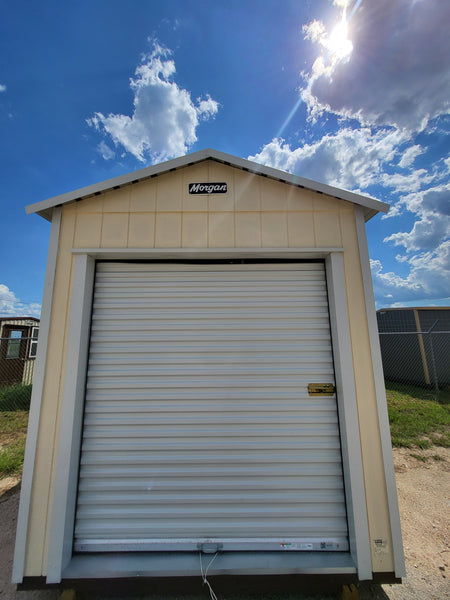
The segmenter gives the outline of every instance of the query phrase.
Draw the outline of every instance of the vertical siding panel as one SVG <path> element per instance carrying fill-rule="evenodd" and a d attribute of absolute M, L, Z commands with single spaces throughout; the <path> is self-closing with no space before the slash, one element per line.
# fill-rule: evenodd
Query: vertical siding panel
<path fill-rule="evenodd" d="M 206 163 L 208 171 L 209 181 L 213 182 L 217 182 L 221 181 L 226 182 L 232 185 L 233 173 L 234 169 L 233 169 L 226 165 L 211 160 Z"/>
<path fill-rule="evenodd" d="M 153 248 L 155 240 L 155 213 L 131 213 L 129 220 L 128 247 L 145 248 Z"/>
<path fill-rule="evenodd" d="M 78 248 L 95 248 L 100 247 L 102 222 L 102 213 L 84 213 L 78 212 L 76 219 L 76 226 L 74 240 L 74 246 Z"/>
<path fill-rule="evenodd" d="M 287 216 L 288 238 L 288 247 L 315 247 L 316 245 L 314 225 L 314 222 L 312 213 L 302 212 L 289 212 Z"/>
<path fill-rule="evenodd" d="M 231 213 L 209 213 L 208 218 L 208 243 L 209 247 L 227 247 L 231 248 L 235 246 L 234 215 Z"/>
<path fill-rule="evenodd" d="M 320 211 L 339 211 L 341 207 L 341 203 L 342 201 L 324 194 L 314 193 L 313 196 L 313 208 L 315 212 Z"/>
<path fill-rule="evenodd" d="M 314 213 L 315 235 L 317 247 L 339 247 L 342 245 L 342 241 L 340 227 L 339 214 L 332 212 L 326 212 L 322 213 Z"/>
<path fill-rule="evenodd" d="M 153 178 L 152 180 L 144 181 L 131 186 L 130 191 L 130 212 L 154 212 L 156 209 L 156 182 Z"/>
<path fill-rule="evenodd" d="M 286 185 L 269 179 L 262 181 L 261 190 L 261 211 L 282 211 L 287 210 L 288 205 L 287 200 Z"/>
<path fill-rule="evenodd" d="M 104 213 L 102 226 L 101 247 L 126 247 L 128 242 L 128 231 L 129 213 Z"/>
<path fill-rule="evenodd" d="M 234 182 L 234 190 L 236 202 L 236 211 L 261 211 L 261 196 L 260 177 L 235 169 L 234 170 L 233 178 Z"/>
<path fill-rule="evenodd" d="M 131 187 L 127 186 L 121 189 L 113 190 L 105 194 L 104 195 L 104 212 L 117 213 L 128 213 L 130 209 L 130 188 Z"/>
<path fill-rule="evenodd" d="M 181 247 L 181 214 L 159 213 L 156 216 L 155 235 L 155 246 L 163 248 L 172 247 Z"/>
<path fill-rule="evenodd" d="M 208 212 L 208 195 L 189 195 L 186 188 L 185 194 L 183 198 L 183 212 Z"/>
<path fill-rule="evenodd" d="M 287 209 L 291 211 L 304 211 L 313 212 L 313 201 L 315 194 L 309 190 L 288 186 L 287 195 Z"/>
<path fill-rule="evenodd" d="M 261 217 L 260 213 L 235 213 L 236 239 L 236 247 L 261 247 Z"/>
<path fill-rule="evenodd" d="M 184 213 L 182 219 L 182 247 L 207 247 L 208 243 L 208 217 L 207 213 Z"/>
<path fill-rule="evenodd" d="M 75 206 L 78 214 L 83 213 L 103 213 L 104 195 L 102 194 L 76 202 L 72 207 Z"/>
<path fill-rule="evenodd" d="M 235 199 L 234 195 L 230 192 L 226 193 L 228 194 L 212 195 L 208 196 L 208 205 L 209 211 L 214 212 L 235 211 Z"/>
<path fill-rule="evenodd" d="M 173 172 L 156 178 L 157 188 L 157 192 L 156 207 L 158 212 L 180 212 L 182 209 L 182 186 L 183 180 L 180 172 Z"/>
<path fill-rule="evenodd" d="M 263 247 L 288 247 L 287 220 L 286 212 L 278 212 L 274 213 L 261 213 L 261 228 L 262 230 L 261 243 Z"/>

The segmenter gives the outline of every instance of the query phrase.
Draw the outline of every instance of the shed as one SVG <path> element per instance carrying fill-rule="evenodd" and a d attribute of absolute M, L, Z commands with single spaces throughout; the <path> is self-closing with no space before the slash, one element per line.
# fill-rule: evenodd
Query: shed
<path fill-rule="evenodd" d="M 389 207 L 384 203 L 208 149 L 31 205 L 26 210 L 52 221 L 39 344 L 20 505 L 13 573 L 14 582 L 177 577 L 200 576 L 199 555 L 215 556 L 209 575 L 342 575 L 363 580 L 401 578 L 405 572 L 388 419 L 364 221 Z"/>
<path fill-rule="evenodd" d="M 34 317 L 4 317 L 0 319 L 0 387 L 18 384 L 31 384 L 33 379 L 34 365 L 36 356 L 39 327 L 39 319 Z"/>

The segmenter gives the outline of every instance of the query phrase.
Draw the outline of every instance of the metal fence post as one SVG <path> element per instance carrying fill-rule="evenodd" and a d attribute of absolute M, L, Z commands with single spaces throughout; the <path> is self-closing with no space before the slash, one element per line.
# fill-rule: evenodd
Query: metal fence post
<path fill-rule="evenodd" d="M 430 328 L 427 333 L 430 337 L 430 355 L 432 364 L 432 368 L 434 388 L 438 396 L 440 391 L 435 359 L 433 341 L 433 330 L 439 321 L 439 319 L 437 319 Z"/>

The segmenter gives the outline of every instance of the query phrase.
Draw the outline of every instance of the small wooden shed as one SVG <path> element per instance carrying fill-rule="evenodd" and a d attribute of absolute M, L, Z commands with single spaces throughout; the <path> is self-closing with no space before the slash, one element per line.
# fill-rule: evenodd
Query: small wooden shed
<path fill-rule="evenodd" d="M 217 555 L 209 570 L 210 575 L 340 574 L 365 580 L 401 578 L 405 573 L 392 453 L 364 221 L 389 208 L 381 202 L 208 149 L 31 205 L 26 210 L 52 221 L 49 253 L 19 515 L 13 574 L 14 582 L 147 577 L 184 577 L 200 575 L 199 554 Z"/>
<path fill-rule="evenodd" d="M 32 317 L 5 317 L 0 319 L 0 387 L 21 384 L 27 385 L 32 383 L 37 348 L 39 328 L 39 319 Z"/>

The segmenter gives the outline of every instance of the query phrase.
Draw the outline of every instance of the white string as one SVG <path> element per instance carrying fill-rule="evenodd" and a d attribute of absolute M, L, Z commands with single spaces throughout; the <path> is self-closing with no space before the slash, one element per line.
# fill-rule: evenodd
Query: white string
<path fill-rule="evenodd" d="M 210 562 L 209 562 L 205 571 L 204 573 L 203 571 L 202 558 L 202 553 L 200 550 L 199 554 L 200 560 L 200 566 L 202 579 L 204 584 L 208 586 L 211 599 L 212 600 L 218 600 L 216 595 L 212 587 L 207 579 L 207 574 L 210 567 L 218 555 L 217 551 L 214 556 Z"/>

